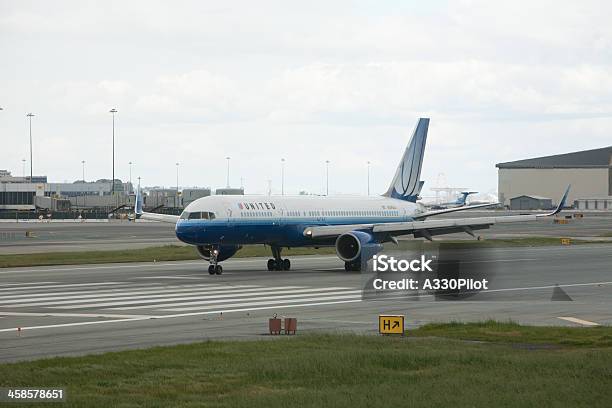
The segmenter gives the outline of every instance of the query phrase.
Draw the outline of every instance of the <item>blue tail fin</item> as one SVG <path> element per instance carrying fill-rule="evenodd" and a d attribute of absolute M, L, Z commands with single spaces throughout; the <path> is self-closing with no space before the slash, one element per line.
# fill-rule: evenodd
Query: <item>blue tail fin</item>
<path fill-rule="evenodd" d="M 417 195 L 420 195 L 422 189 L 424 185 L 425 181 L 419 181 L 419 184 L 417 190 Z"/>
<path fill-rule="evenodd" d="M 384 196 L 390 197 L 413 202 L 417 200 L 419 191 L 422 186 L 419 179 L 422 165 L 426 142 L 429 122 L 429 118 L 420 118 L 400 162 L 390 186 Z"/>
<path fill-rule="evenodd" d="M 455 204 L 461 205 L 465 205 L 466 204 L 466 200 L 469 195 L 478 193 L 479 192 L 471 191 L 463 191 L 465 192 L 461 192 L 461 196 L 456 200 Z"/>
<path fill-rule="evenodd" d="M 141 193 L 140 184 L 139 184 L 136 191 L 134 207 L 134 212 L 137 219 L 141 214 L 142 216 L 143 210 L 143 201 Z"/>

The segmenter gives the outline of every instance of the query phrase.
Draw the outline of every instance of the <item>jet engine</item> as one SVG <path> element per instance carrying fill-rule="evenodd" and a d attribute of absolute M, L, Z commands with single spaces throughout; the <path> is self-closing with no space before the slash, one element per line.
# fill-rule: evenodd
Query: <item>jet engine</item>
<path fill-rule="evenodd" d="M 219 252 L 217 256 L 217 262 L 220 262 L 230 258 L 242 247 L 238 245 L 220 245 L 217 247 Z M 211 245 L 200 245 L 195 247 L 199 255 L 205 260 L 209 261 L 211 256 L 211 252 L 215 246 Z"/>
<path fill-rule="evenodd" d="M 382 249 L 382 244 L 376 241 L 372 234 L 362 231 L 352 231 L 338 236 L 335 245 L 337 254 L 339 258 L 346 262 L 351 263 L 359 260 L 363 253 L 366 252 L 368 257 L 378 252 Z"/>

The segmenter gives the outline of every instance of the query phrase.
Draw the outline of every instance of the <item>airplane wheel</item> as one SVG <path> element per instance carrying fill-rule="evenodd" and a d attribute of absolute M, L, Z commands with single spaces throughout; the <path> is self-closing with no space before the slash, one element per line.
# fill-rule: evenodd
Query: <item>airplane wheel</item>
<path fill-rule="evenodd" d="M 275 268 L 275 260 L 273 259 L 269 259 L 267 262 L 267 268 L 269 271 L 273 271 Z"/>
<path fill-rule="evenodd" d="M 351 266 L 350 262 L 345 262 L 344 267 L 345 267 L 345 271 L 351 271 Z"/>
<path fill-rule="evenodd" d="M 283 259 L 282 262 L 282 269 L 286 271 L 290 270 L 291 264 L 289 259 Z"/>
<path fill-rule="evenodd" d="M 215 269 L 215 273 L 218 275 L 221 275 L 223 273 L 223 269 L 221 265 L 217 265 Z"/>
<path fill-rule="evenodd" d="M 214 265 L 209 265 L 208 270 L 208 271 L 210 275 L 214 275 L 215 273 L 215 269 Z"/>

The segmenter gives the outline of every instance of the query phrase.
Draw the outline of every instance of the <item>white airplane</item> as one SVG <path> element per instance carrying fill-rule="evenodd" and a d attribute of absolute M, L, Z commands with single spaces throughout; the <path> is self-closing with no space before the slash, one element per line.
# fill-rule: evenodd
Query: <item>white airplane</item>
<path fill-rule="evenodd" d="M 338 257 L 345 262 L 345 270 L 361 270 L 362 261 L 380 251 L 384 242 L 397 242 L 396 236 L 411 235 L 415 238 L 424 238 L 432 241 L 432 236 L 461 232 L 474 236 L 473 230 L 487 229 L 493 224 L 533 221 L 538 218 L 555 215 L 564 207 L 569 186 L 555 211 L 547 214 L 427 220 L 431 216 L 470 209 L 485 207 L 492 204 L 475 205 L 431 211 L 416 201 L 423 182 L 419 181 L 429 124 L 429 118 L 420 118 L 387 192 L 378 197 L 280 196 L 241 195 L 232 196 L 228 195 L 210 196 L 198 199 L 188 205 L 180 216 L 166 215 L 143 212 L 139 187 L 137 191 L 135 209 L 136 218 L 176 223 L 175 231 L 178 239 L 195 247 L 200 256 L 210 263 L 208 270 L 210 274 L 222 274 L 222 267 L 218 263 L 231 257 L 245 244 L 264 244 L 270 246 L 273 258 L 267 261 L 267 270 L 290 270 L 290 261 L 281 257 L 282 248 L 335 246 Z"/>
<path fill-rule="evenodd" d="M 459 197 L 454 201 L 437 204 L 433 204 L 428 206 L 428 208 L 433 209 L 443 209 L 455 207 L 461 207 L 467 205 L 467 196 L 479 193 L 475 191 L 463 191 Z M 490 205 L 495 205 L 499 203 L 490 203 Z"/>

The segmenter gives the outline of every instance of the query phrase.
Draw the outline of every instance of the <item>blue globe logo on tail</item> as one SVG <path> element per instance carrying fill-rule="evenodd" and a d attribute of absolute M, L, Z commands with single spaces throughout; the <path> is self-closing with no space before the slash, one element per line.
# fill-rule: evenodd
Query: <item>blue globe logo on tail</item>
<path fill-rule="evenodd" d="M 390 186 L 384 196 L 390 197 L 412 202 L 416 202 L 423 184 L 420 180 L 420 176 L 424 155 L 429 123 L 429 118 L 420 118 L 402 157 Z"/>

